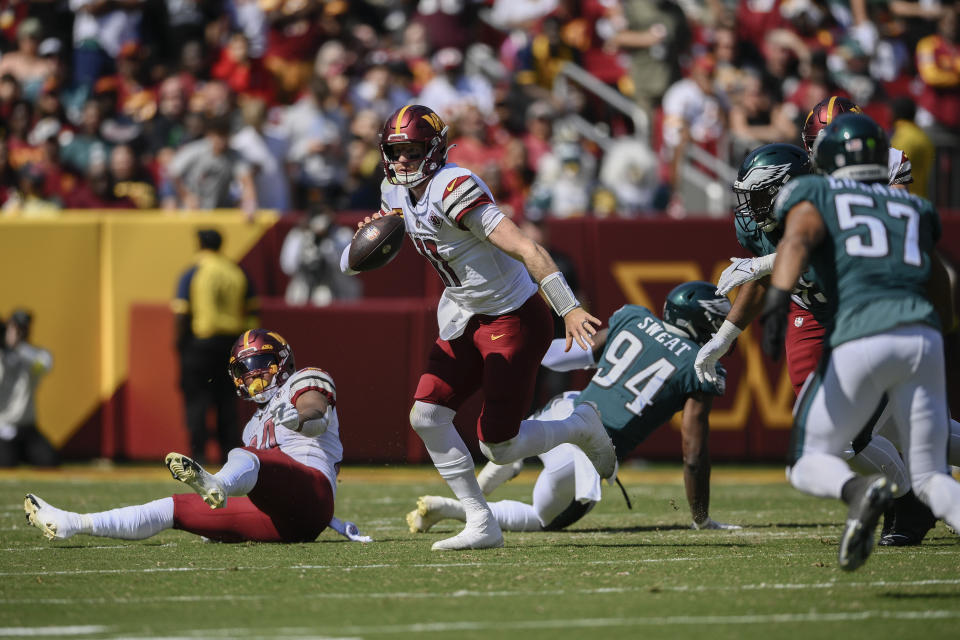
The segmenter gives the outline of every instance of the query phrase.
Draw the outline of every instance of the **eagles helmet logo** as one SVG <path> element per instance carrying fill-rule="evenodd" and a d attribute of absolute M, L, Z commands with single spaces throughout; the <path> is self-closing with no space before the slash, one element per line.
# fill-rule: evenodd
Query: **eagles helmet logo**
<path fill-rule="evenodd" d="M 722 298 L 702 299 L 698 300 L 699 305 L 705 309 L 708 313 L 725 318 L 731 309 L 731 305 L 730 300 L 724 297 Z"/>
<path fill-rule="evenodd" d="M 742 180 L 735 181 L 734 188 L 746 191 L 758 190 L 773 184 L 785 182 L 789 178 L 788 173 L 792 165 L 789 163 L 774 165 L 760 165 L 754 166 Z"/>

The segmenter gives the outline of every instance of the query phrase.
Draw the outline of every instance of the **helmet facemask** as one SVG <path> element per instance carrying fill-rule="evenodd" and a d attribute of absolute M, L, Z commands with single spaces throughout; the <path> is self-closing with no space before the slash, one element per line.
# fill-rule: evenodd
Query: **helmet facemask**
<path fill-rule="evenodd" d="M 390 184 L 408 187 L 414 187 L 429 179 L 446 164 L 448 151 L 447 138 L 448 128 L 433 110 L 422 105 L 407 105 L 397 111 L 386 120 L 380 134 L 380 148 L 384 171 L 387 180 Z M 395 148 L 400 144 L 409 145 L 418 145 L 423 155 L 399 165 L 400 154 Z"/>
<path fill-rule="evenodd" d="M 427 171 L 427 165 L 432 155 L 427 147 L 428 143 L 424 142 L 405 142 L 385 143 L 380 146 L 388 181 L 392 184 L 410 187 L 416 186 L 428 178 L 434 171 Z M 420 147 L 420 157 L 403 163 L 399 161 L 400 155 L 396 149 L 403 146 L 409 149 L 415 147 Z M 407 167 L 401 167 L 401 165 L 408 165 L 418 162 L 415 171 L 409 171 Z M 433 139 L 430 143 L 432 147 L 436 147 L 437 140 Z M 398 168 L 405 168 L 402 173 Z"/>
<path fill-rule="evenodd" d="M 240 397 L 261 404 L 269 402 L 295 371 L 295 364 L 292 350 L 288 343 L 277 333 L 261 329 L 255 329 L 245 332 L 238 338 L 231 350 L 228 372 Z"/>
<path fill-rule="evenodd" d="M 743 231 L 749 234 L 759 231 L 769 232 L 777 228 L 777 222 L 772 216 L 773 205 L 781 185 L 777 184 L 756 190 L 734 189 L 737 200 L 737 206 L 735 210 L 735 215 L 737 222 Z"/>
<path fill-rule="evenodd" d="M 234 361 L 230 366 L 230 372 L 241 395 L 260 404 L 268 402 L 275 394 L 278 388 L 279 361 L 275 353 L 259 353 Z M 269 380 L 263 379 L 268 375 L 270 376 Z"/>

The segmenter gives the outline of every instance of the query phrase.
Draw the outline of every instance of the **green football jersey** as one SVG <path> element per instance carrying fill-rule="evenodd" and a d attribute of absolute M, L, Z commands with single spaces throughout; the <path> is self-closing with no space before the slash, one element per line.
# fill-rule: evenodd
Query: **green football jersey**
<path fill-rule="evenodd" d="M 802 307 L 810 311 L 818 322 L 827 328 L 832 321 L 828 302 L 823 289 L 818 280 L 816 272 L 812 266 L 808 266 L 798 282 L 792 293 L 793 300 Z M 758 229 L 752 233 L 745 232 L 739 224 L 735 224 L 737 240 L 742 247 L 756 256 L 765 256 L 776 252 L 776 248 L 782 235 L 780 227 L 770 232 L 764 232 Z"/>
<path fill-rule="evenodd" d="M 576 402 L 593 401 L 599 409 L 605 426 L 612 437 L 619 459 L 623 459 L 640 443 L 684 406 L 686 399 L 694 393 L 703 392 L 713 395 L 722 395 L 725 373 L 719 365 L 720 385 L 699 381 L 693 367 L 699 344 L 667 331 L 658 317 L 644 307 L 626 304 L 611 316 L 607 341 L 595 374 Z"/>
<path fill-rule="evenodd" d="M 781 190 L 775 205 L 774 215 L 781 223 L 789 210 L 798 203 L 808 201 L 819 211 L 826 228 L 826 239 L 811 254 L 810 261 L 818 273 L 834 312 L 834 326 L 829 339 L 830 346 L 836 346 L 850 340 L 883 332 L 899 325 L 925 323 L 940 329 L 939 319 L 925 289 L 930 276 L 930 255 L 941 233 L 939 218 L 933 204 L 902 189 L 894 189 L 885 184 L 870 184 L 824 176 L 803 176 L 791 181 Z"/>

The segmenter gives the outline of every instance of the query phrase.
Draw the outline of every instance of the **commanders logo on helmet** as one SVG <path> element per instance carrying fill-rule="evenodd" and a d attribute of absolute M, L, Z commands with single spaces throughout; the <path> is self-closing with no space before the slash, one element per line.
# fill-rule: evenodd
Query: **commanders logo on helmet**
<path fill-rule="evenodd" d="M 448 148 L 447 139 L 448 128 L 438 114 L 428 107 L 421 105 L 407 105 L 393 113 L 385 122 L 380 134 L 380 148 L 386 179 L 392 184 L 410 187 L 418 185 L 431 177 L 446 164 Z M 419 145 L 421 152 L 418 165 L 412 170 L 400 166 L 398 153 L 394 150 L 395 145 L 409 143 Z"/>
<path fill-rule="evenodd" d="M 702 281 L 692 281 L 681 284 L 669 292 L 666 298 L 663 314 L 663 321 L 672 332 L 681 334 L 702 345 L 707 342 L 722 324 L 731 308 L 731 303 L 726 296 L 718 295 L 714 284 Z"/>
<path fill-rule="evenodd" d="M 733 187 L 738 202 L 735 212 L 735 218 L 739 227 L 747 234 L 772 231 L 776 226 L 776 222 L 770 214 L 778 192 L 791 178 L 811 173 L 811 165 L 809 157 L 802 149 L 794 145 L 779 143 L 775 143 L 759 147 L 749 154 L 742 163 Z"/>
<path fill-rule="evenodd" d="M 818 103 L 809 113 L 804 123 L 802 135 L 804 147 L 808 153 L 812 154 L 813 146 L 820 132 L 837 117 L 844 113 L 863 113 L 862 109 L 850 99 L 839 96 L 833 96 Z"/>
<path fill-rule="evenodd" d="M 867 115 L 851 113 L 842 115 L 825 128 L 815 144 L 813 151 L 815 167 L 825 174 L 838 178 L 847 178 L 862 182 L 889 182 L 888 162 L 889 142 L 883 129 Z"/>
<path fill-rule="evenodd" d="M 237 339 L 232 347 L 228 367 L 228 371 L 236 388 L 238 396 L 262 404 L 270 401 L 277 391 L 296 370 L 292 349 L 285 339 L 277 333 L 263 329 L 253 329 L 245 332 Z M 247 386 L 243 377 L 251 375 L 256 376 Z M 272 379 L 266 383 L 261 377 L 266 374 L 272 374 Z"/>

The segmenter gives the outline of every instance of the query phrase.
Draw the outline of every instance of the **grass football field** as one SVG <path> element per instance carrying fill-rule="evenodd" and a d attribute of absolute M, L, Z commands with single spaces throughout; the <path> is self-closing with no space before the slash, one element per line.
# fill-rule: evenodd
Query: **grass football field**
<path fill-rule="evenodd" d="M 629 512 L 617 487 L 604 487 L 604 501 L 570 530 L 552 533 L 507 533 L 503 549 L 463 552 L 431 552 L 431 543 L 458 530 L 459 524 L 445 520 L 427 534 L 409 534 L 404 518 L 420 494 L 448 494 L 435 470 L 424 467 L 344 468 L 338 490 L 337 516 L 357 522 L 375 543 L 351 543 L 328 530 L 311 544 L 209 544 L 190 534 L 171 530 L 139 543 L 84 536 L 50 543 L 24 521 L 22 498 L 33 491 L 57 507 L 89 512 L 150 500 L 184 490 L 158 465 L 101 469 L 76 465 L 57 472 L 15 471 L 0 473 L 2 496 L 0 560 L 0 637 L 59 638 L 271 638 L 456 639 L 661 638 L 760 639 L 785 638 L 956 639 L 960 633 L 960 540 L 939 523 L 920 548 L 877 549 L 862 569 L 848 574 L 836 568 L 836 545 L 845 511 L 839 502 L 806 497 L 786 485 L 781 467 L 714 467 L 711 512 L 715 519 L 745 525 L 738 531 L 691 531 L 680 471 L 676 465 L 624 470 L 621 475 L 634 504 Z M 531 469 L 497 491 L 496 497 L 529 501 L 536 470 Z"/>

